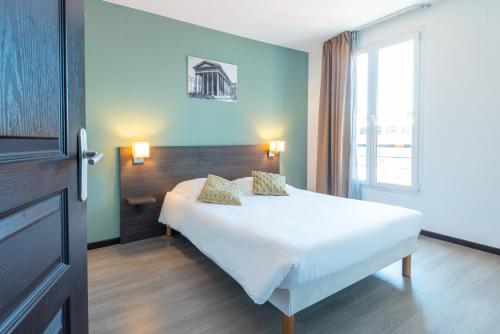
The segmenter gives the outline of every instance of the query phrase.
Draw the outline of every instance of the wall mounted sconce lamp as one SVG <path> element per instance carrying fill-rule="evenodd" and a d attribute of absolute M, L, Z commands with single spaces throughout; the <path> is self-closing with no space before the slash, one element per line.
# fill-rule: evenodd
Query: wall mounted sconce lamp
<path fill-rule="evenodd" d="M 144 158 L 149 158 L 150 156 L 149 142 L 134 142 L 132 146 L 133 163 L 135 164 L 139 164 L 144 163 Z"/>
<path fill-rule="evenodd" d="M 279 153 L 285 151 L 285 141 L 271 141 L 269 145 L 268 157 L 271 158 L 276 157 L 274 156 L 279 156 Z"/>

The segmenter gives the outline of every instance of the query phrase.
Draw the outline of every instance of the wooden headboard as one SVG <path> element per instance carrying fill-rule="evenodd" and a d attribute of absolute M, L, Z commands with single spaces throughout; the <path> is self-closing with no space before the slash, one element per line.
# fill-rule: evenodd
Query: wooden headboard
<path fill-rule="evenodd" d="M 207 146 L 185 147 L 150 147 L 150 158 L 146 158 L 144 163 L 135 165 L 132 162 L 132 152 L 131 147 L 118 147 L 120 164 L 120 238 L 122 243 L 133 241 L 160 235 L 165 233 L 165 226 L 157 222 L 165 194 L 172 189 L 180 182 L 196 178 L 205 177 L 210 173 L 232 180 L 241 177 L 251 176 L 251 170 L 258 170 L 279 173 L 279 157 L 267 158 L 267 145 L 238 145 L 236 146 Z M 138 211 L 135 207 L 127 203 L 126 198 L 133 196 L 145 196 L 150 194 L 156 198 L 156 203 L 144 205 L 142 210 Z"/>

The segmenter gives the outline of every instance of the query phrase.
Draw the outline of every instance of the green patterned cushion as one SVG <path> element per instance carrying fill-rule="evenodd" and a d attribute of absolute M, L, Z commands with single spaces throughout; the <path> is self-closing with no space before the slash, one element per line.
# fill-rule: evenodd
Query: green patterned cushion
<path fill-rule="evenodd" d="M 267 195 L 288 196 L 288 193 L 286 191 L 286 178 L 282 175 L 257 171 L 252 171 L 253 183 L 253 193 L 261 195 Z"/>
<path fill-rule="evenodd" d="M 204 185 L 200 194 L 198 200 L 205 202 L 221 204 L 234 205 L 241 205 L 240 197 L 241 193 L 239 187 L 235 184 L 230 181 L 218 176 L 212 175 L 208 175 Z"/>

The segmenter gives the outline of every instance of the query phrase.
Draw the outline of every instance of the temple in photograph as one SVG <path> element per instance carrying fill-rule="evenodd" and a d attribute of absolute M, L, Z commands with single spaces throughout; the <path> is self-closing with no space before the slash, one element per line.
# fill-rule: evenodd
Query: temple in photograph
<path fill-rule="evenodd" d="M 191 83 L 190 96 L 201 98 L 229 100 L 236 100 L 236 83 L 233 83 L 220 64 L 206 60 L 204 60 L 192 67 L 195 71 L 195 75 Z"/>

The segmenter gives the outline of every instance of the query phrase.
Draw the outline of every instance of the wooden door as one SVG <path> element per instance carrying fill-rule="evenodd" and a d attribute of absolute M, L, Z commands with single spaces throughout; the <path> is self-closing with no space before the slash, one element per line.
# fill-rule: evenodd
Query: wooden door
<path fill-rule="evenodd" d="M 78 178 L 77 135 L 79 128 L 84 127 L 84 59 L 83 0 L 0 0 L 0 333 L 88 333 L 85 203 L 78 200 Z"/>

